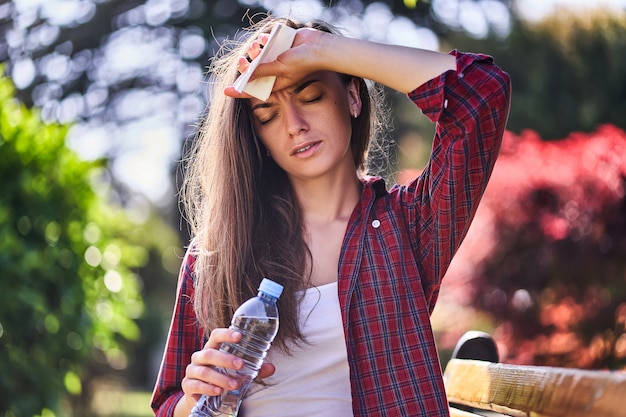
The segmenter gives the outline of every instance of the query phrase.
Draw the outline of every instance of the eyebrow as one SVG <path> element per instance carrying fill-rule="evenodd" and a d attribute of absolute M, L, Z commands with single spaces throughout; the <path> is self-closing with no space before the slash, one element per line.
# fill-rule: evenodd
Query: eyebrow
<path fill-rule="evenodd" d="M 297 94 L 301 92 L 305 89 L 312 84 L 321 81 L 318 79 L 311 79 L 306 81 L 298 86 L 293 90 L 293 94 Z M 273 106 L 274 104 L 270 102 L 262 102 L 257 104 L 252 107 L 252 111 L 262 108 L 268 108 Z"/>

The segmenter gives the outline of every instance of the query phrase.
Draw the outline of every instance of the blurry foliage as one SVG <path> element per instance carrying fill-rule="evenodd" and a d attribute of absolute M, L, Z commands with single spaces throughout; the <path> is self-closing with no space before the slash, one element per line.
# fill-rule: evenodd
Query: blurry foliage
<path fill-rule="evenodd" d="M 105 368 L 123 369 L 128 366 L 128 343 L 140 341 L 141 333 L 136 320 L 143 316 L 145 306 L 141 295 L 143 280 L 138 271 L 153 262 L 151 251 L 163 253 L 162 241 L 176 242 L 176 236 L 157 219 L 139 223 L 132 221 L 128 213 L 107 203 L 94 189 L 100 187 L 103 161 L 90 163 L 79 160 L 64 144 L 67 126 L 43 123 L 37 111 L 27 109 L 14 98 L 14 87 L 6 77 L 0 79 L 0 231 L 0 384 L 0 415 L 5 417 L 43 415 L 70 415 L 71 404 L 80 408 L 89 388 L 86 383 Z"/>
<path fill-rule="evenodd" d="M 483 52 L 494 56 L 497 63 L 511 75 L 513 88 L 511 112 L 507 128 L 518 133 L 525 129 L 534 129 L 545 140 L 562 138 L 575 131 L 592 132 L 599 124 L 610 123 L 626 130 L 626 76 L 626 14 L 600 9 L 593 11 L 576 12 L 560 9 L 557 13 L 543 21 L 533 24 L 517 20 L 509 37 L 505 39 L 492 38 L 477 40 L 453 34 L 448 40 L 455 48 Z"/>
<path fill-rule="evenodd" d="M 510 133 L 505 136 L 502 150 L 473 225 L 458 256 L 475 263 L 476 271 L 469 300 L 473 306 L 492 315 L 496 323 L 495 337 L 505 349 L 501 352 L 503 361 L 586 368 L 626 369 L 626 242 L 626 132 L 611 125 L 606 125 L 589 134 L 572 134 L 563 140 L 545 142 L 534 131 L 526 130 L 519 136 Z"/>

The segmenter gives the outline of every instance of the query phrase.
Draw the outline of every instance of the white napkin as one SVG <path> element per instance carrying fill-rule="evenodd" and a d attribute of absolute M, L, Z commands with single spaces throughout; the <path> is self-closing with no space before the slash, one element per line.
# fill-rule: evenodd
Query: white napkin
<path fill-rule="evenodd" d="M 269 98 L 276 79 L 275 75 L 258 78 L 252 81 L 249 81 L 251 75 L 260 63 L 273 61 L 283 52 L 290 48 L 293 42 L 297 30 L 283 24 L 276 24 L 272 29 L 268 40 L 261 52 L 250 64 L 246 72 L 240 75 L 234 83 L 235 90 L 239 92 L 244 92 L 260 100 L 265 101 Z"/>

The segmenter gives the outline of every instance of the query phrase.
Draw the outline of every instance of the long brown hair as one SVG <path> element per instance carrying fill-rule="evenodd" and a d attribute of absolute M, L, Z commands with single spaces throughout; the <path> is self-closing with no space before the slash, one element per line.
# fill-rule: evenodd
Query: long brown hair
<path fill-rule="evenodd" d="M 282 22 L 294 28 L 309 27 L 333 33 L 338 32 L 327 24 L 319 22 L 304 24 L 285 19 L 267 17 L 239 35 L 240 39 L 225 42 L 211 62 L 211 94 L 208 109 L 186 162 L 186 171 L 181 193 L 193 237 L 191 247 L 196 258 L 194 308 L 200 324 L 209 333 L 214 327 L 228 327 L 234 311 L 242 302 L 256 294 L 258 286 L 264 276 L 283 284 L 284 290 L 279 302 L 280 328 L 275 344 L 285 348 L 288 340 L 298 343 L 303 340 L 298 324 L 298 292 L 307 288 L 311 273 L 307 268 L 311 255 L 303 236 L 302 216 L 286 173 L 270 158 L 255 132 L 249 100 L 228 98 L 222 92 L 225 87 L 232 84 L 238 75 L 236 65 L 238 58 L 245 55 L 249 44 L 263 33 L 269 33 L 275 22 Z M 355 166 L 365 173 L 370 138 L 379 124 L 374 96 L 363 79 L 359 79 L 362 111 L 358 118 L 353 120 L 351 145 Z M 346 84 L 353 77 L 340 75 Z"/>

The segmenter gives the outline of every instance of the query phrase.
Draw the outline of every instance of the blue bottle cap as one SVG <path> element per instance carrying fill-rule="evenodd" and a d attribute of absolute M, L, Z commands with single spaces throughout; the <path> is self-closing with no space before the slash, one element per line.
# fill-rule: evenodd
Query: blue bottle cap
<path fill-rule="evenodd" d="M 274 298 L 279 298 L 283 290 L 283 286 L 267 278 L 264 278 L 261 283 L 259 287 L 259 291 L 265 293 Z"/>

